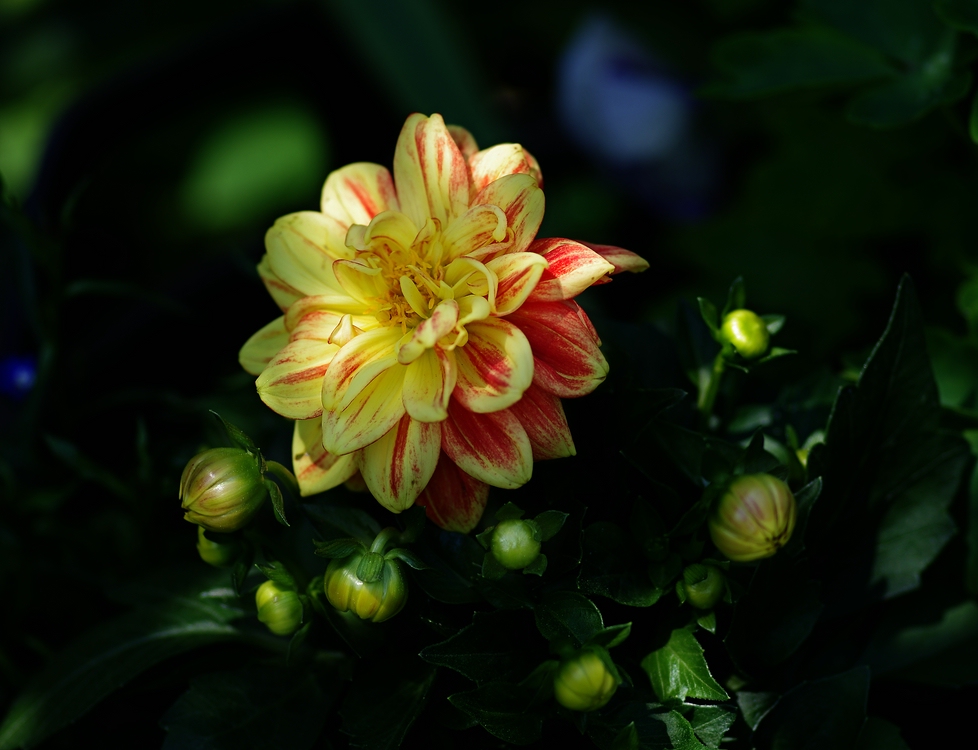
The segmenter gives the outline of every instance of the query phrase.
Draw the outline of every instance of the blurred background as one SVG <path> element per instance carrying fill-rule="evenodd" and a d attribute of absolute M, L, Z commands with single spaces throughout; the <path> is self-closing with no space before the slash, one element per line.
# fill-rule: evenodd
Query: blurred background
<path fill-rule="evenodd" d="M 467 6 L 442 0 L 0 0 L 0 169 L 4 198 L 0 240 L 0 580 L 4 580 L 0 641 L 0 706 L 8 702 L 31 673 L 82 628 L 122 609 L 103 594 L 110 585 L 174 559 L 193 561 L 195 536 L 178 512 L 177 485 L 183 463 L 204 444 L 224 444 L 206 411 L 212 408 L 253 435 L 271 457 L 287 457 L 291 429 L 261 405 L 236 359 L 240 344 L 277 314 L 255 271 L 266 230 L 280 214 L 315 208 L 327 173 L 354 160 L 390 165 L 399 128 L 410 111 L 435 112 L 471 131 L 482 146 L 516 140 L 539 159 L 545 179 L 547 214 L 541 233 L 627 247 L 651 261 L 650 271 L 595 290 L 583 299 L 615 356 L 639 358 L 649 385 L 686 387 L 671 350 L 660 358 L 650 340 L 674 332 L 677 304 L 704 295 L 721 306 L 731 280 L 743 274 L 753 310 L 788 316 L 776 343 L 800 352 L 757 377 L 756 394 L 824 367 L 840 373 L 880 337 L 902 272 L 912 274 L 934 335 L 943 394 L 954 406 L 968 407 L 978 360 L 961 307 L 975 262 L 976 150 L 968 135 L 969 102 L 960 97 L 920 111 L 899 128 L 865 125 L 845 115 L 852 76 L 821 79 L 821 85 L 734 91 L 717 50 L 730 37 L 795 24 L 797 7 L 773 0 L 565 1 L 556 15 L 552 5 L 511 0 Z M 152 729 L 174 686 L 149 674 L 125 700 L 130 720 Z M 110 700 L 76 727 L 76 737 L 96 728 L 120 706 Z M 972 37 L 960 34 L 956 60 L 974 60 Z"/>

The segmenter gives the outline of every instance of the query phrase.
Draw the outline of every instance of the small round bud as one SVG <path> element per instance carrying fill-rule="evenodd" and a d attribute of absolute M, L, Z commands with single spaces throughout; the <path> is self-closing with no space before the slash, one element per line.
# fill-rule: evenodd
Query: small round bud
<path fill-rule="evenodd" d="M 297 591 L 282 588 L 273 581 L 269 580 L 260 585 L 256 593 L 257 618 L 262 622 L 276 635 L 289 635 L 295 632 L 301 624 L 303 617 L 303 607 Z"/>
<path fill-rule="evenodd" d="M 561 663 L 554 680 L 554 694 L 557 701 L 562 705 L 572 710 L 586 712 L 601 708 L 611 699 L 618 687 L 618 681 L 599 656 L 592 651 L 582 651 Z"/>
<path fill-rule="evenodd" d="M 331 560 L 324 576 L 324 589 L 327 599 L 334 608 L 342 612 L 350 611 L 362 619 L 374 622 L 382 622 L 396 615 L 406 604 L 408 591 L 399 564 L 396 560 L 384 560 L 379 579 L 366 583 L 356 575 L 364 555 L 376 553 L 357 553 L 344 558 Z"/>
<path fill-rule="evenodd" d="M 711 609 L 723 596 L 725 589 L 725 579 L 723 574 L 716 566 L 697 563 L 689 566 L 684 571 L 684 578 L 683 585 L 687 601 L 694 607 L 705 610 Z"/>
<path fill-rule="evenodd" d="M 186 466 L 182 475 L 179 495 L 185 514 L 185 520 L 195 523 L 210 531 L 227 533 L 242 529 L 257 511 L 268 495 L 264 482 L 258 458 L 242 449 L 226 447 L 207 450 L 195 456 Z"/>
<path fill-rule="evenodd" d="M 491 539 L 491 551 L 496 560 L 504 567 L 511 570 L 523 569 L 535 560 L 539 556 L 541 545 L 538 532 L 526 521 L 515 519 L 500 521 L 493 531 Z"/>
<path fill-rule="evenodd" d="M 741 476 L 734 480 L 712 508 L 708 524 L 711 537 L 715 545 L 725 556 L 734 561 L 743 562 L 769 557 L 788 542 L 795 526 L 796 516 L 796 503 L 793 495 L 787 485 L 775 477 L 765 474 Z"/>
<path fill-rule="evenodd" d="M 198 526 L 198 537 L 197 548 L 200 558 L 208 564 L 218 568 L 226 568 L 232 566 L 237 559 L 241 551 L 241 543 L 236 539 L 226 542 L 221 542 L 210 539 L 206 535 L 204 527 Z"/>
<path fill-rule="evenodd" d="M 722 339 L 732 345 L 740 355 L 746 359 L 754 359 L 764 354 L 767 350 L 770 338 L 769 332 L 763 320 L 751 310 L 739 309 L 726 314 L 721 327 L 721 335 Z"/>

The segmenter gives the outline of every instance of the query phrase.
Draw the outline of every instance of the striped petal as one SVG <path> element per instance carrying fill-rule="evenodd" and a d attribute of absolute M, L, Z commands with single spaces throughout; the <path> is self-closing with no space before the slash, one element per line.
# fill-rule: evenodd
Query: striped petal
<path fill-rule="evenodd" d="M 321 197 L 321 207 L 322 213 L 334 219 L 342 226 L 344 231 L 354 224 L 367 224 L 379 213 L 389 210 L 398 210 L 399 206 L 391 175 L 387 169 L 379 165 L 370 163 L 354 163 L 346 166 L 331 173 L 326 180 Z"/>
<path fill-rule="evenodd" d="M 291 331 L 296 328 L 301 320 L 311 313 L 331 313 L 335 318 L 334 326 L 339 323 L 343 316 L 348 314 L 344 309 L 350 306 L 346 304 L 339 304 L 336 295 L 321 295 L 301 298 L 291 305 L 284 316 L 286 328 Z M 351 315 L 349 321 L 361 331 L 376 328 L 379 324 L 375 316 L 371 315 Z M 325 326 L 325 319 L 321 320 Z M 339 342 L 341 345 L 346 342 Z"/>
<path fill-rule="evenodd" d="M 445 351 L 439 347 L 425 351 L 423 355 L 406 367 L 402 396 L 407 414 L 417 421 L 430 423 L 443 421 L 447 416 L 448 402 L 455 387 L 457 378 L 456 358 L 453 351 Z"/>
<path fill-rule="evenodd" d="M 490 261 L 485 265 L 498 277 L 498 287 L 496 296 L 494 313 L 501 316 L 507 315 L 520 307 L 533 291 L 547 268 L 547 259 L 535 252 L 523 252 L 503 255 Z"/>
<path fill-rule="evenodd" d="M 530 479 L 532 472 L 532 449 L 526 432 L 515 415 L 508 410 L 504 410 L 490 414 L 477 414 L 467 409 L 454 397 L 449 404 L 449 416 L 442 424 L 442 449 L 462 470 L 478 480 L 497 487 L 513 489 L 523 485 Z"/>
<path fill-rule="evenodd" d="M 343 293 L 331 268 L 336 259 L 352 257 L 352 252 L 345 247 L 346 229 L 338 225 L 334 220 L 319 213 L 306 211 L 288 215 L 278 219 L 266 234 L 265 243 L 271 271 L 284 282 L 306 296 Z"/>
<path fill-rule="evenodd" d="M 303 293 L 288 284 L 272 271 L 268 254 L 264 254 L 256 269 L 266 288 L 279 308 L 284 312 L 296 301 L 304 297 Z"/>
<path fill-rule="evenodd" d="M 513 253 L 526 251 L 539 228 L 544 214 L 544 195 L 534 178 L 527 174 L 517 174 L 503 177 L 487 185 L 474 199 L 474 204 L 488 204 L 498 206 L 506 214 L 508 228 L 514 233 L 506 251 Z"/>
<path fill-rule="evenodd" d="M 467 533 L 475 527 L 481 518 L 488 499 L 489 486 L 461 470 L 443 451 L 440 456 L 434 473 L 424 490 L 417 499 L 417 504 L 425 507 L 427 516 L 440 527 L 449 531 Z"/>
<path fill-rule="evenodd" d="M 612 275 L 624 272 L 638 273 L 647 270 L 649 266 L 649 262 L 640 256 L 632 252 L 616 246 L 595 244 L 582 242 L 588 247 L 614 266 Z"/>
<path fill-rule="evenodd" d="M 430 118 L 415 113 L 408 118 L 399 136 L 394 157 L 394 177 L 401 209 L 418 227 L 423 227 L 428 218 L 435 219 L 444 227 L 468 209 L 470 196 L 468 169 L 460 151 L 440 115 L 434 114 Z"/>
<path fill-rule="evenodd" d="M 448 130 L 467 164 L 478 151 L 478 146 L 474 137 L 468 130 L 463 127 L 455 125 L 447 125 Z"/>
<path fill-rule="evenodd" d="M 518 419 L 526 432 L 531 444 L 534 461 L 576 455 L 573 441 L 560 399 L 535 385 L 531 385 L 520 400 L 509 409 Z"/>
<path fill-rule="evenodd" d="M 520 330 L 506 320 L 494 317 L 468 324 L 468 344 L 455 350 L 458 376 L 454 395 L 468 410 L 479 413 L 495 412 L 514 404 L 533 381 L 533 354 L 530 343 Z"/>
<path fill-rule="evenodd" d="M 256 385 L 260 397 L 265 404 L 281 415 L 291 419 L 311 419 L 322 414 L 321 394 L 324 375 L 339 347 L 324 340 L 308 338 L 300 338 L 292 341 L 276 355 L 258 377 Z"/>
<path fill-rule="evenodd" d="M 424 352 L 434 347 L 440 339 L 449 334 L 455 327 L 459 318 L 459 304 L 454 300 L 445 300 L 437 305 L 428 319 L 422 321 L 415 329 L 408 340 L 398 349 L 397 360 L 402 364 L 409 364 L 421 357 Z"/>
<path fill-rule="evenodd" d="M 368 488 L 374 497 L 391 512 L 398 513 L 412 506 L 433 475 L 440 455 L 441 429 L 439 425 L 419 422 L 405 415 L 382 437 L 356 453 L 358 466 Z"/>
<path fill-rule="evenodd" d="M 323 492 L 347 481 L 357 473 L 355 454 L 339 456 L 327 452 L 322 446 L 321 418 L 295 421 L 292 446 L 293 470 L 299 484 L 301 495 L 305 497 Z"/>
<path fill-rule="evenodd" d="M 474 154 L 469 163 L 474 187 L 477 192 L 492 182 L 508 175 L 517 174 L 529 174 L 539 181 L 538 177 L 533 172 L 525 151 L 520 144 L 498 144 Z"/>
<path fill-rule="evenodd" d="M 600 282 L 616 270 L 614 266 L 593 250 L 581 243 L 559 238 L 537 239 L 530 246 L 530 251 L 538 253 L 548 261 L 548 265 L 536 287 L 530 295 L 530 299 L 538 301 L 555 301 L 571 299 L 590 286 Z"/>
<path fill-rule="evenodd" d="M 289 335 L 285 325 L 285 316 L 281 316 L 265 326 L 249 338 L 239 352 L 239 362 L 246 371 L 253 375 L 258 375 L 263 371 L 270 360 L 289 343 Z"/>
<path fill-rule="evenodd" d="M 607 375 L 608 365 L 599 348 L 600 342 L 582 309 L 574 301 L 550 302 L 529 301 L 506 319 L 519 327 L 531 344 L 534 358 L 534 383 L 561 398 L 581 396 L 593 391 Z"/>
<path fill-rule="evenodd" d="M 506 237 L 507 217 L 499 207 L 491 205 L 475 205 L 463 215 L 451 223 L 442 236 L 442 242 L 447 251 L 447 258 L 454 259 L 463 256 L 477 256 L 479 250 L 489 245 L 503 241 Z"/>

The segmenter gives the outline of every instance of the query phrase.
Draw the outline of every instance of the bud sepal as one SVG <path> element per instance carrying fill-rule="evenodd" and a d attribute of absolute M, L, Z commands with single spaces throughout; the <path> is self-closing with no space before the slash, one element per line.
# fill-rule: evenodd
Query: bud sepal
<path fill-rule="evenodd" d="M 521 570 L 524 574 L 541 575 L 546 571 L 547 557 L 541 553 L 541 545 L 559 532 L 569 514 L 558 511 L 546 511 L 531 519 L 523 519 L 524 511 L 509 501 L 495 513 L 497 524 L 486 529 L 475 538 L 487 552 L 483 560 L 482 573 L 483 577 L 493 580 L 501 579 L 507 572 Z"/>

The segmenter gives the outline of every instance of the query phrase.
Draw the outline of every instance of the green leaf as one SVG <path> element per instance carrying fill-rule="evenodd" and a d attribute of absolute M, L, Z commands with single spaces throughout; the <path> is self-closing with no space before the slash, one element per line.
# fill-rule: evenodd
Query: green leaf
<path fill-rule="evenodd" d="M 291 590 L 298 590 L 298 586 L 294 577 L 281 562 L 270 561 L 265 564 L 257 563 L 255 565 L 267 578 L 282 587 Z"/>
<path fill-rule="evenodd" d="M 739 691 L 736 696 L 738 706 L 745 721 L 751 729 L 755 730 L 760 722 L 771 710 L 780 699 L 780 695 L 772 692 L 761 692 Z"/>
<path fill-rule="evenodd" d="M 738 276 L 732 283 L 728 291 L 728 295 L 723 309 L 721 315 L 724 319 L 732 311 L 746 308 L 746 286 L 742 276 Z"/>
<path fill-rule="evenodd" d="M 716 630 L 716 619 L 715 612 L 712 610 L 704 614 L 699 615 L 696 620 L 698 625 L 712 634 L 715 634 Z"/>
<path fill-rule="evenodd" d="M 697 297 L 700 314 L 704 322 L 715 337 L 719 337 L 719 328 L 718 313 L 714 304 L 705 298 L 701 297 Z"/>
<path fill-rule="evenodd" d="M 557 534 L 563 526 L 569 514 L 551 509 L 540 514 L 533 519 L 540 529 L 541 537 L 541 541 L 547 541 Z"/>
<path fill-rule="evenodd" d="M 973 468 L 969 484 L 966 537 L 967 553 L 965 565 L 965 586 L 968 592 L 973 595 L 978 595 L 978 464 Z M 978 431 L 969 431 L 966 435 L 972 444 L 972 450 L 975 451 L 978 446 Z"/>
<path fill-rule="evenodd" d="M 704 746 L 696 737 L 692 727 L 685 717 L 677 711 L 664 709 L 659 704 L 635 701 L 629 701 L 610 711 L 606 709 L 602 712 L 589 715 L 588 734 L 601 750 L 611 750 L 617 738 L 630 725 L 635 727 L 640 750 L 703 750 Z"/>
<path fill-rule="evenodd" d="M 289 642 L 286 658 L 287 665 L 291 667 L 295 665 L 299 656 L 302 652 L 302 646 L 308 636 L 313 623 L 310 619 L 297 631 L 293 635 Z M 304 595 L 300 595 L 300 600 L 304 602 L 304 607 L 307 617 L 309 612 L 309 598 Z"/>
<path fill-rule="evenodd" d="M 760 316 L 761 320 L 765 323 L 765 326 L 769 334 L 773 335 L 778 333 L 782 328 L 786 320 L 786 316 L 778 314 L 768 314 Z"/>
<path fill-rule="evenodd" d="M 934 7 L 938 14 L 945 23 L 957 29 L 978 34 L 978 0 L 935 0 Z"/>
<path fill-rule="evenodd" d="M 530 701 L 528 691 L 518 685 L 501 682 L 489 682 L 473 691 L 451 695 L 448 700 L 455 706 L 470 716 L 492 734 L 500 739 L 513 744 L 524 745 L 540 740 L 542 732 L 542 715 L 529 707 Z"/>
<path fill-rule="evenodd" d="M 526 575 L 533 575 L 542 576 L 546 570 L 548 562 L 547 560 L 547 556 L 543 554 L 538 554 L 538 556 L 528 565 L 521 571 Z"/>
<path fill-rule="evenodd" d="M 420 653 L 421 658 L 429 663 L 455 670 L 477 683 L 495 680 L 519 680 L 524 678 L 532 666 L 547 658 L 540 641 L 527 627 L 529 618 L 522 611 L 500 610 L 484 613 L 475 613 L 472 623 L 445 641 L 425 647 Z"/>
<path fill-rule="evenodd" d="M 5 750 L 37 744 L 56 731 L 77 719 L 110 693 L 152 666 L 170 657 L 205 645 L 242 638 L 240 632 L 229 623 L 243 613 L 238 609 L 224 606 L 223 601 L 234 597 L 230 589 L 207 590 L 207 583 L 212 580 L 225 580 L 225 574 L 220 573 L 219 578 L 199 579 L 197 593 L 172 592 L 156 594 L 159 603 L 100 624 L 97 628 L 83 635 L 54 657 L 13 703 L 0 728 L 0 749 Z"/>
<path fill-rule="evenodd" d="M 303 504 L 303 511 L 317 530 L 327 539 L 338 537 L 353 537 L 362 541 L 369 545 L 380 532 L 382 528 L 373 517 L 361 508 L 353 507 L 346 507 L 332 502 L 328 504 L 320 501 L 308 501 Z"/>
<path fill-rule="evenodd" d="M 810 682 L 804 682 L 784 695 L 759 723 L 755 733 L 755 745 L 761 748 L 789 747 L 793 750 L 824 750 L 828 748 L 854 747 L 865 718 L 865 710 L 870 678 L 869 669 L 858 667 L 845 673 Z"/>
<path fill-rule="evenodd" d="M 909 746 L 902 739 L 899 728 L 885 719 L 871 716 L 867 718 L 859 734 L 855 747 L 859 750 L 910 750 Z"/>
<path fill-rule="evenodd" d="M 629 722 L 615 737 L 611 745 L 611 750 L 639 750 L 640 746 L 638 733 L 634 722 Z"/>
<path fill-rule="evenodd" d="M 55 456 L 77 472 L 80 477 L 98 484 L 116 496 L 124 500 L 133 501 L 135 497 L 133 490 L 113 473 L 97 464 L 83 454 L 74 444 L 46 433 L 43 437 L 49 448 Z"/>
<path fill-rule="evenodd" d="M 399 520 L 404 529 L 400 535 L 400 542 L 404 544 L 412 543 L 418 540 L 421 536 L 425 526 L 426 518 L 426 512 L 423 507 L 416 505 L 400 514 Z"/>
<path fill-rule="evenodd" d="M 852 122 L 879 128 L 897 127 L 917 120 L 938 106 L 955 102 L 967 93 L 971 80 L 970 73 L 955 74 L 947 67 L 937 73 L 926 71 L 905 75 L 872 88 L 854 97 L 846 109 L 847 118 Z"/>
<path fill-rule="evenodd" d="M 264 485 L 269 493 L 275 517 L 279 523 L 287 527 L 290 525 L 286 519 L 284 505 L 284 499 L 280 488 L 275 482 L 269 479 L 264 479 Z"/>
<path fill-rule="evenodd" d="M 325 542 L 321 542 L 317 540 L 313 540 L 315 547 L 315 555 L 329 559 L 340 558 L 342 559 L 358 552 L 364 552 L 368 548 L 363 543 L 356 539 L 352 538 L 345 538 L 343 539 L 336 539 Z"/>
<path fill-rule="evenodd" d="M 438 601 L 453 604 L 470 603 L 481 599 L 475 580 L 482 566 L 485 555 L 483 548 L 470 535 L 444 531 L 438 531 L 425 534 L 425 544 L 418 545 L 415 550 L 429 568 L 416 575 L 413 580 L 431 597 Z"/>
<path fill-rule="evenodd" d="M 507 502 L 496 511 L 495 515 L 496 521 L 511 520 L 516 520 L 522 518 L 525 512 L 512 502 Z"/>
<path fill-rule="evenodd" d="M 159 724 L 168 731 L 163 750 L 221 750 L 232 747 L 238 750 L 262 750 L 273 746 L 301 750 L 313 746 L 328 715 L 328 700 L 311 673 L 266 666 L 249 666 L 236 671 L 207 674 L 192 678 L 190 687 L 164 715 Z"/>
<path fill-rule="evenodd" d="M 491 551 L 484 554 L 481 570 L 481 575 L 486 579 L 494 581 L 504 578 L 509 571 L 495 557 Z"/>
<path fill-rule="evenodd" d="M 796 29 L 783 29 L 765 33 L 749 33 L 723 40 L 715 50 L 716 64 L 728 80 L 709 85 L 701 92 L 708 95 L 736 98 L 757 97 L 804 87 L 861 83 L 892 75 L 894 70 L 879 52 L 833 30 L 820 27 L 807 27 Z"/>
<path fill-rule="evenodd" d="M 669 641 L 665 646 L 646 656 L 642 661 L 641 665 L 648 675 L 657 696 L 663 701 L 675 699 L 684 701 L 686 697 L 720 701 L 728 699 L 728 695 L 711 675 L 703 654 L 703 649 L 688 630 L 681 628 L 673 631 Z"/>
<path fill-rule="evenodd" d="M 384 655 L 381 659 L 361 662 L 340 710 L 342 721 L 341 730 L 350 737 L 350 747 L 368 750 L 393 750 L 401 745 L 409 729 L 426 704 L 436 670 L 413 654 Z"/>
<path fill-rule="evenodd" d="M 260 452 L 257 446 L 253 441 L 244 431 L 227 421 L 219 414 L 211 409 L 210 413 L 222 424 L 230 439 L 236 446 L 258 456 Z"/>
<path fill-rule="evenodd" d="M 418 570 L 424 570 L 429 569 L 428 565 L 412 551 L 402 547 L 391 550 L 383 557 L 388 560 L 400 560 L 413 569 Z"/>
<path fill-rule="evenodd" d="M 578 593 L 570 591 L 556 591 L 546 595 L 534 609 L 534 613 L 538 629 L 549 642 L 569 642 L 578 649 L 605 628 L 600 611 L 589 599 Z"/>
<path fill-rule="evenodd" d="M 779 347 L 772 347 L 764 357 L 756 361 L 756 365 L 762 364 L 787 356 L 792 355 L 797 353 L 798 351 Z"/>
<path fill-rule="evenodd" d="M 588 527 L 584 532 L 584 554 L 579 581 L 579 589 L 586 593 L 604 596 L 625 605 L 644 607 L 651 606 L 661 597 L 663 590 L 652 583 L 646 572 L 646 563 L 639 554 L 633 542 L 619 526 L 609 522 L 599 522 Z"/>
<path fill-rule="evenodd" d="M 631 623 L 625 623 L 625 624 L 607 627 L 595 634 L 589 641 L 588 645 L 597 645 L 609 649 L 621 644 L 629 635 L 631 631 Z"/>
<path fill-rule="evenodd" d="M 696 706 L 693 711 L 691 726 L 698 739 L 705 745 L 712 748 L 719 748 L 722 740 L 727 731 L 736 719 L 737 713 L 727 706 Z"/>

